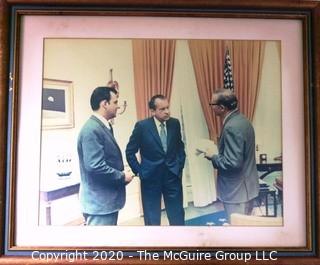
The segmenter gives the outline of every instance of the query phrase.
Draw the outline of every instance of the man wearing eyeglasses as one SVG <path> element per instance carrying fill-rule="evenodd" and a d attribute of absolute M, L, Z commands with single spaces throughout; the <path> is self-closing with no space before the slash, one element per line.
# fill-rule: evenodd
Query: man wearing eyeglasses
<path fill-rule="evenodd" d="M 238 111 L 238 101 L 236 96 L 230 89 L 219 89 L 213 93 L 211 106 L 215 115 L 220 116 L 223 120 L 223 125 L 218 145 L 218 154 L 214 154 L 209 152 L 205 153 L 205 157 L 212 162 L 214 168 L 218 169 L 217 186 L 218 198 L 222 201 L 229 220 L 231 213 L 250 214 L 253 207 L 253 200 L 258 196 L 259 190 L 259 179 L 256 166 L 255 153 L 255 134 L 254 129 L 250 121 Z"/>

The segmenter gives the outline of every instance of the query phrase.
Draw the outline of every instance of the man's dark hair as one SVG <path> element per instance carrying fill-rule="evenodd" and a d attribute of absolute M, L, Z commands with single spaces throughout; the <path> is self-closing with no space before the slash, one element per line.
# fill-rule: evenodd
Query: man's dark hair
<path fill-rule="evenodd" d="M 91 107 L 93 111 L 95 111 L 99 109 L 100 102 L 104 100 L 108 100 L 106 101 L 109 102 L 111 98 L 111 92 L 112 92 L 117 95 L 117 91 L 115 88 L 111 87 L 99 87 L 95 88 L 91 95 L 90 102 Z"/>
<path fill-rule="evenodd" d="M 235 94 L 229 89 L 219 89 L 214 92 L 217 96 L 217 100 L 216 104 L 218 104 L 224 106 L 229 110 L 233 110 L 237 108 L 238 104 L 238 100 Z"/>
<path fill-rule="evenodd" d="M 160 94 L 152 96 L 148 104 L 149 108 L 149 109 L 156 110 L 155 100 L 158 99 L 164 100 L 167 98 L 163 95 Z"/>

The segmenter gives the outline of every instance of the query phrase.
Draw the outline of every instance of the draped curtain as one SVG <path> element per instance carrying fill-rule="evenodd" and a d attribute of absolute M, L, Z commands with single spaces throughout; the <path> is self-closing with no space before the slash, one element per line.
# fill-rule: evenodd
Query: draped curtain
<path fill-rule="evenodd" d="M 175 51 L 175 40 L 136 39 L 132 41 L 133 50 L 134 82 L 135 90 L 136 106 L 138 120 L 143 119 L 150 116 L 148 105 L 148 102 L 153 95 L 161 94 L 167 97 L 170 102 L 173 75 Z"/>
<path fill-rule="evenodd" d="M 230 47 L 233 65 L 233 71 L 235 83 L 235 94 L 237 95 L 239 102 L 239 108 L 242 113 L 251 121 L 253 120 L 260 84 L 261 72 L 263 61 L 265 45 L 265 41 L 254 41 L 231 41 Z"/>
<path fill-rule="evenodd" d="M 205 206 L 216 199 L 215 186 L 215 181 L 212 175 L 212 167 L 202 158 L 195 156 L 193 144 L 196 138 L 209 138 L 216 141 L 221 129 L 221 122 L 214 114 L 209 105 L 213 91 L 223 86 L 223 72 L 226 49 L 229 49 L 232 62 L 235 91 L 239 100 L 240 111 L 252 120 L 258 93 L 265 43 L 261 41 L 234 41 L 212 40 L 189 40 L 188 44 L 196 81 L 197 91 L 185 91 L 181 92 L 183 114 L 184 118 L 181 118 L 185 134 L 187 157 L 187 163 L 183 174 L 190 174 L 194 202 L 194 206 Z M 170 100 L 171 96 L 176 44 L 174 40 L 133 40 L 133 57 L 135 93 L 138 119 L 142 119 L 150 115 L 148 105 L 149 98 L 156 94 L 163 94 Z M 201 121 L 200 116 L 194 110 L 190 111 L 190 106 L 195 104 L 193 98 L 199 96 L 205 122 Z M 209 135 L 203 132 L 195 134 L 194 126 L 200 127 L 197 122 L 206 123 L 209 130 Z M 187 191 L 184 184 L 184 194 Z"/>
<path fill-rule="evenodd" d="M 225 54 L 227 49 L 229 49 L 232 63 L 233 76 L 234 82 L 234 89 L 239 101 L 239 109 L 248 119 L 252 121 L 259 89 L 265 44 L 265 41 L 241 41 L 211 40 L 189 40 L 188 42 L 195 74 L 197 86 L 201 104 L 208 127 L 210 139 L 216 142 L 221 130 L 221 120 L 215 116 L 209 104 L 211 100 L 212 94 L 217 88 L 223 88 L 223 75 Z"/>

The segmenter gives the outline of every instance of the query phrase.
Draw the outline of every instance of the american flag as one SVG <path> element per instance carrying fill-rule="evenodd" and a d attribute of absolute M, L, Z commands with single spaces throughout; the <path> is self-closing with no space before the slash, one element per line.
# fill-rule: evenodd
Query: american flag
<path fill-rule="evenodd" d="M 228 48 L 225 55 L 224 73 L 224 87 L 225 89 L 229 89 L 233 91 L 234 91 L 234 85 L 232 71 L 231 60 Z"/>

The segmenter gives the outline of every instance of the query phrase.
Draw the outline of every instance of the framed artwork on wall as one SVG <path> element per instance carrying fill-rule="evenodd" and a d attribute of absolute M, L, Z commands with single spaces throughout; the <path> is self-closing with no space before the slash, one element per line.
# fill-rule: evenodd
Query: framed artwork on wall
<path fill-rule="evenodd" d="M 71 81 L 67 81 L 44 78 L 43 81 L 42 107 L 42 129 L 48 129 L 71 128 L 74 126 L 73 113 L 73 85 Z"/>

